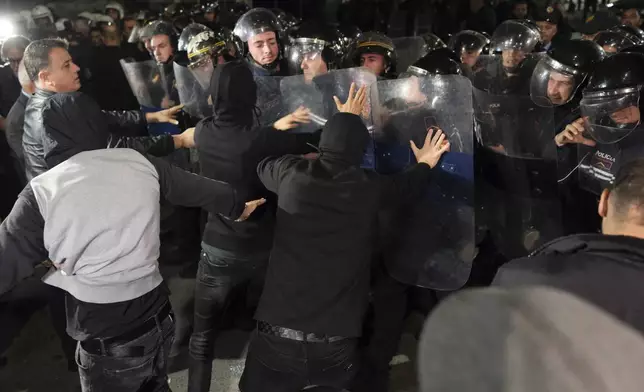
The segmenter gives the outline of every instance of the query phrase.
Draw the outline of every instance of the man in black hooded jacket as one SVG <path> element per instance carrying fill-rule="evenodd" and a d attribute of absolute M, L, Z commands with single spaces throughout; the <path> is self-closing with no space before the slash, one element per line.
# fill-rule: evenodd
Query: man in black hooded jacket
<path fill-rule="evenodd" d="M 497 285 L 509 287 L 529 285 L 546 285 L 565 290 L 577 295 L 593 303 L 640 330 L 644 332 L 644 307 L 641 300 L 644 275 L 644 159 L 632 161 L 621 168 L 611 188 L 604 190 L 601 196 L 598 211 L 602 219 L 602 234 L 582 234 L 561 238 L 543 246 L 529 257 L 512 261 L 500 269 L 494 282 Z"/>
<path fill-rule="evenodd" d="M 234 61 L 216 67 L 211 78 L 210 93 L 213 102 L 214 116 L 204 119 L 196 126 L 194 138 L 199 155 L 202 176 L 230 183 L 240 194 L 259 198 L 270 197 L 269 193 L 260 182 L 256 172 L 257 163 L 269 156 L 279 156 L 290 153 L 305 153 L 314 151 L 310 144 L 318 144 L 319 134 L 300 134 L 284 132 L 308 120 L 308 111 L 300 109 L 267 127 L 258 127 L 256 112 L 257 88 L 251 71 L 244 61 Z M 208 391 L 210 387 L 214 344 L 220 327 L 222 317 L 232 291 L 259 276 L 261 282 L 268 259 L 273 235 L 275 203 L 269 199 L 267 204 L 254 213 L 253 219 L 243 222 L 235 222 L 216 214 L 209 214 L 203 237 L 202 250 L 196 283 L 194 327 L 190 342 L 189 392 Z"/>
<path fill-rule="evenodd" d="M 419 163 L 401 174 L 385 178 L 360 167 L 370 136 L 360 117 L 364 104 L 364 87 L 353 98 L 353 85 L 347 103 L 337 105 L 340 112 L 328 121 L 321 136 L 319 159 L 307 159 L 290 155 L 262 160 L 257 169 L 260 179 L 267 189 L 278 194 L 278 208 L 274 241 L 264 289 L 256 315 L 258 328 L 250 347 L 240 385 L 241 392 L 269 391 L 296 392 L 313 385 L 342 389 L 350 386 L 357 369 L 356 347 L 368 301 L 372 255 L 377 239 L 377 218 L 380 207 L 420 196 L 432 171 L 449 145 L 441 131 L 429 132 L 421 149 L 412 144 L 412 149 Z"/>

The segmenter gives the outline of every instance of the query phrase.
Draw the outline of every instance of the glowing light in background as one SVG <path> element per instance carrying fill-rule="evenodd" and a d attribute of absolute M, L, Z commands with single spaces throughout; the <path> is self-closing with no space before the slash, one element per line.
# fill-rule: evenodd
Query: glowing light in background
<path fill-rule="evenodd" d="M 3 19 L 0 19 L 0 40 L 3 40 L 8 37 L 15 34 L 15 31 L 13 23 L 9 20 L 5 18 L 1 18 Z"/>

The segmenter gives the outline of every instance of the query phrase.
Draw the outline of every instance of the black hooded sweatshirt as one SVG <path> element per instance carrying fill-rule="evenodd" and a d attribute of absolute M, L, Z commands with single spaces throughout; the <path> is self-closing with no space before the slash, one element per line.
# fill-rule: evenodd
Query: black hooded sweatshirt
<path fill-rule="evenodd" d="M 238 193 L 250 200 L 271 196 L 259 181 L 256 171 L 257 164 L 263 159 L 269 156 L 280 156 L 290 153 L 299 154 L 313 151 L 311 144 L 317 144 L 320 134 L 295 134 L 279 131 L 272 127 L 256 127 L 255 105 L 257 96 L 256 85 L 250 70 L 243 61 L 236 61 L 217 66 L 211 79 L 210 92 L 213 100 L 214 116 L 202 120 L 197 126 L 195 132 L 195 140 L 200 159 L 201 171 L 204 176 L 229 183 L 234 186 Z M 203 240 L 206 244 L 229 251 L 252 253 L 254 252 L 269 251 L 272 239 L 275 203 L 270 201 L 263 206 L 257 209 L 248 220 L 243 222 L 235 222 L 216 214 L 210 214 L 204 233 Z"/>
<path fill-rule="evenodd" d="M 318 159 L 310 160 L 291 155 L 280 158 L 268 158 L 261 162 L 257 169 L 260 178 L 265 187 L 278 195 L 278 208 L 274 242 L 264 288 L 256 318 L 273 325 L 330 336 L 359 337 L 362 329 L 362 321 L 368 301 L 371 256 L 377 241 L 377 216 L 381 207 L 421 196 L 431 170 L 427 164 L 417 164 L 406 171 L 390 177 L 359 168 L 370 136 L 360 117 L 345 113 L 338 113 L 326 123 L 320 141 L 320 155 Z"/>
<path fill-rule="evenodd" d="M 644 303 L 642 299 L 644 292 L 644 239 L 632 237 L 597 234 L 582 234 L 565 237 L 551 242 L 533 253 L 530 257 L 514 260 L 501 267 L 494 281 L 494 285 L 507 287 L 545 285 L 564 290 L 574 294 L 598 306 L 641 331 L 644 331 Z"/>

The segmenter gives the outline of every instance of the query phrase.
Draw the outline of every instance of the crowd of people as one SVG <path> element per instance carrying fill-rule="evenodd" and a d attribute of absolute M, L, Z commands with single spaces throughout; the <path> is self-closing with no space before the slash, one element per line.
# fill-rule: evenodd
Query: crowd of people
<path fill-rule="evenodd" d="M 335 18 L 300 19 L 285 11 L 230 1 L 168 6 L 160 13 L 128 13 L 121 4 L 109 2 L 101 14 L 83 12 L 74 19 L 57 19 L 45 5 L 22 14 L 22 34 L 5 39 L 0 50 L 5 65 L 0 68 L 0 158 L 3 187 L 0 214 L 0 302 L 35 309 L 47 305 L 71 371 L 78 371 L 82 391 L 168 391 L 168 362 L 182 350 L 189 351 L 189 392 L 211 391 L 218 337 L 231 317 L 251 323 L 252 335 L 239 387 L 241 391 L 388 391 L 391 365 L 410 311 L 428 317 L 419 348 L 418 373 L 422 391 L 571 390 L 636 391 L 641 376 L 625 357 L 643 358 L 644 309 L 638 302 L 644 259 L 644 142 L 640 97 L 644 82 L 644 32 L 638 8 L 623 0 L 579 20 L 568 18 L 561 1 L 535 5 L 526 0 L 510 0 L 497 5 L 483 1 L 453 32 L 437 21 L 434 31 L 399 37 L 346 22 L 346 13 L 360 1 L 337 3 Z M 177 260 L 192 268 L 194 308 L 174 308 L 164 268 Z M 423 7 L 411 0 L 399 6 L 412 14 Z"/>

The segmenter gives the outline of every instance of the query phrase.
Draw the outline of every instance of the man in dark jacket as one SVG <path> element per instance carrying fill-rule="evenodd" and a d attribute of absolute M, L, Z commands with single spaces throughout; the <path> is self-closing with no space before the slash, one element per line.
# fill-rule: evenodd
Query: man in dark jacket
<path fill-rule="evenodd" d="M 148 123 L 169 122 L 176 123 L 174 117 L 181 107 L 177 106 L 160 112 L 144 114 L 138 111 L 120 112 L 102 112 L 95 101 L 88 96 L 79 92 L 80 84 L 78 72 L 79 68 L 73 63 L 64 41 L 56 39 L 43 39 L 31 43 L 26 49 L 24 59 L 27 73 L 36 86 L 36 93 L 30 98 L 25 111 L 25 122 L 23 140 L 26 172 L 28 180 L 40 174 L 49 168 L 46 163 L 46 150 L 53 150 L 51 133 L 70 128 L 101 128 L 101 134 L 108 135 L 104 147 L 122 145 L 147 151 L 154 155 L 166 155 L 174 150 L 174 147 L 182 147 L 181 139 L 164 136 L 153 138 L 110 138 L 109 131 L 121 136 L 138 135 L 140 128 Z"/>
<path fill-rule="evenodd" d="M 602 219 L 602 234 L 583 234 L 566 237 L 553 241 L 533 253 L 530 257 L 512 261 L 500 269 L 495 280 L 496 285 L 505 286 L 546 285 L 569 291 L 593 303 L 638 329 L 644 332 L 644 307 L 640 300 L 644 275 L 644 208 L 641 203 L 644 192 L 644 160 L 636 160 L 624 165 L 620 170 L 611 188 L 604 190 L 601 196 L 598 211 Z"/>
<path fill-rule="evenodd" d="M 199 153 L 201 172 L 204 176 L 229 183 L 242 194 L 253 198 L 270 197 L 269 193 L 260 182 L 256 172 L 257 163 L 269 156 L 279 156 L 290 153 L 306 153 L 314 150 L 307 143 L 317 143 L 320 134 L 299 134 L 283 132 L 307 121 L 308 112 L 300 110 L 277 121 L 272 127 L 258 127 L 254 110 L 257 97 L 257 88 L 249 67 L 244 61 L 234 61 L 216 67 L 211 79 L 210 92 L 213 102 L 214 116 L 202 120 L 197 126 L 195 132 L 196 147 Z M 267 263 L 272 242 L 275 204 L 270 201 L 248 221 L 237 223 L 216 214 L 209 214 L 203 237 L 202 250 L 197 278 L 194 329 L 190 341 L 190 355 L 189 392 L 208 391 L 210 386 L 214 344 L 218 334 L 222 317 L 232 291 L 254 279 L 261 280 Z"/>
<path fill-rule="evenodd" d="M 48 135 L 55 147 L 46 154 L 47 165 L 52 169 L 33 179 L 23 191 L 10 214 L 0 227 L 0 294 L 7 292 L 20 281 L 29 277 L 38 264 L 48 260 L 53 266 L 42 281 L 65 291 L 68 334 L 78 342 L 77 359 L 83 391 L 168 391 L 166 366 L 174 328 L 168 294 L 158 267 L 159 246 L 160 196 L 175 204 L 204 208 L 214 214 L 244 219 L 263 201 L 245 203 L 230 185 L 190 174 L 159 159 L 146 156 L 131 149 L 104 149 L 108 131 L 104 128 L 67 127 L 53 130 Z"/>
<path fill-rule="evenodd" d="M 242 392 L 267 391 L 300 391 L 311 385 L 348 389 L 357 369 L 357 338 L 361 335 L 363 318 L 368 304 L 372 253 L 377 241 L 377 219 L 379 208 L 420 196 L 430 176 L 431 170 L 450 147 L 441 131 L 429 132 L 421 150 L 412 143 L 412 149 L 419 163 L 399 175 L 387 177 L 359 168 L 370 136 L 359 115 L 364 106 L 364 88 L 353 99 L 353 87 L 347 103 L 339 106 L 340 113 L 331 118 L 325 126 L 320 142 L 320 157 L 313 160 L 292 156 L 265 159 L 258 166 L 258 174 L 263 184 L 278 195 L 278 208 L 274 241 L 264 289 L 256 315 L 258 330 L 251 344 L 240 386 Z"/>
<path fill-rule="evenodd" d="M 4 41 L 0 50 L 2 59 L 7 64 L 0 67 L 0 116 L 6 118 L 10 109 L 20 94 L 20 84 L 17 77 L 18 71 L 18 66 L 23 57 L 25 49 L 29 43 L 29 39 L 23 36 L 12 36 Z"/>

